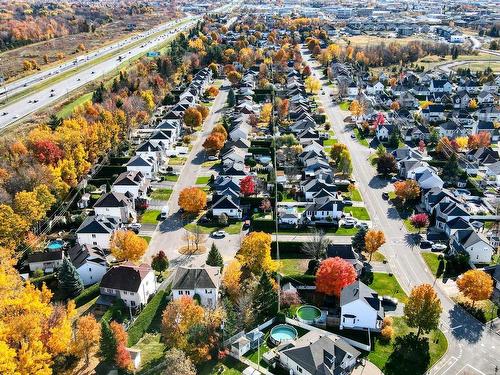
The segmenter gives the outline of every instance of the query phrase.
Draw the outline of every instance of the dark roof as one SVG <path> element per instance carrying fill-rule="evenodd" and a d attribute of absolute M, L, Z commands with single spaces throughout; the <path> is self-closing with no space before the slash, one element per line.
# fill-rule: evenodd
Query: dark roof
<path fill-rule="evenodd" d="M 87 260 L 104 265 L 107 264 L 106 260 L 106 256 L 104 252 L 100 247 L 96 246 L 84 245 L 77 244 L 68 250 L 68 255 L 72 264 L 76 268 L 78 268 L 86 262 Z"/>
<path fill-rule="evenodd" d="M 136 266 L 130 263 L 116 266 L 108 270 L 101 280 L 100 287 L 135 292 L 137 292 L 140 286 L 142 281 L 152 270 L 150 266 L 146 264 L 143 264 Z"/>
<path fill-rule="evenodd" d="M 97 201 L 94 205 L 94 207 L 125 207 L 131 205 L 131 200 L 124 194 L 116 192 L 108 192 L 110 193 L 103 194 Z"/>
<path fill-rule="evenodd" d="M 39 252 L 35 252 L 28 255 L 28 263 L 32 263 L 41 262 L 47 261 L 62 260 L 63 256 L 63 251 L 64 250 L 60 249 L 59 250 L 51 251 Z"/>
<path fill-rule="evenodd" d="M 327 256 L 330 257 L 339 257 L 346 260 L 349 259 L 355 259 L 357 260 L 358 258 L 356 254 L 353 249 L 351 244 L 329 244 L 327 248 Z"/>
<path fill-rule="evenodd" d="M 185 289 L 190 290 L 198 288 L 215 288 L 219 287 L 221 274 L 220 269 L 217 267 L 206 266 L 202 268 L 191 268 L 179 267 L 176 272 L 172 284 L 172 289 Z"/>
<path fill-rule="evenodd" d="M 215 203 L 213 203 L 212 208 L 213 209 L 238 209 L 240 208 L 239 203 L 239 199 L 226 195 L 227 196 L 215 196 L 214 199 Z"/>
<path fill-rule="evenodd" d="M 343 288 L 341 293 L 340 300 L 340 306 L 343 306 L 357 300 L 362 300 L 367 303 L 370 307 L 379 312 L 382 312 L 382 318 L 383 316 L 383 307 L 381 306 L 381 302 L 378 297 L 378 293 L 376 292 L 360 281 L 357 281 Z"/>
<path fill-rule="evenodd" d="M 88 216 L 83 222 L 77 230 L 76 233 L 112 233 L 116 229 L 118 229 L 119 225 L 118 219 L 110 216 L 97 215 L 95 216 Z"/>
<path fill-rule="evenodd" d="M 143 176 L 141 172 L 137 171 L 125 171 L 120 174 L 116 179 L 113 185 L 124 185 L 128 186 L 133 185 L 139 185 L 143 179 L 144 176 Z"/>

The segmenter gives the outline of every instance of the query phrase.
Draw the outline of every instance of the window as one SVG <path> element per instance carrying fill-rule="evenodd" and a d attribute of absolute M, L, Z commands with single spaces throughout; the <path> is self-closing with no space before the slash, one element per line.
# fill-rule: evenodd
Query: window
<path fill-rule="evenodd" d="M 179 296 L 180 295 L 183 295 L 183 291 L 178 291 Z"/>
<path fill-rule="evenodd" d="M 302 373 L 302 368 L 298 366 L 297 365 L 297 369 L 299 373 Z"/>
<path fill-rule="evenodd" d="M 135 305 L 135 301 L 130 301 L 131 306 L 134 307 Z"/>
<path fill-rule="evenodd" d="M 97 242 L 95 241 L 93 241 L 93 245 L 97 245 Z"/>
<path fill-rule="evenodd" d="M 92 236 L 91 234 L 92 238 L 96 238 L 96 234 L 92 234 Z"/>
<path fill-rule="evenodd" d="M 127 295 L 129 293 L 127 291 L 123 291 L 123 294 Z"/>
<path fill-rule="evenodd" d="M 89 268 L 89 272 L 93 271 L 92 270 L 90 266 Z"/>
<path fill-rule="evenodd" d="M 190 296 L 188 295 L 190 295 L 190 291 L 186 291 L 186 295 Z"/>

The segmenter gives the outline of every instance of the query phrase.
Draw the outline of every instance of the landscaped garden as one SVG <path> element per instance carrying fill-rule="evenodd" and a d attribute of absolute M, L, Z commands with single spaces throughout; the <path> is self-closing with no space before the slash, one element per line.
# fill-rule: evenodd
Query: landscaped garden
<path fill-rule="evenodd" d="M 160 188 L 162 189 L 158 189 L 152 192 L 151 197 L 152 199 L 159 200 L 168 201 L 172 193 L 172 189 L 166 188 Z"/>

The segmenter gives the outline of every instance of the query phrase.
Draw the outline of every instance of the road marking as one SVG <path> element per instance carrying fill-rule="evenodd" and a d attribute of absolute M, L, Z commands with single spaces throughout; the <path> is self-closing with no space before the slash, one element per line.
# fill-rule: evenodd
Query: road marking
<path fill-rule="evenodd" d="M 452 327 L 451 326 L 450 331 L 452 331 L 456 329 L 460 328 L 464 325 L 457 325 L 459 326 Z"/>
<path fill-rule="evenodd" d="M 452 356 L 450 360 L 447 363 L 451 364 L 441 373 L 444 374 L 450 370 L 458 360 L 456 357 Z"/>
<path fill-rule="evenodd" d="M 469 364 L 467 364 L 462 368 L 461 368 L 459 372 L 456 374 L 461 374 L 463 370 L 468 367 L 479 374 L 483 375 L 487 375 L 485 373 L 481 371 Z M 470 373 L 468 372 L 462 373 L 465 375 L 465 374 L 470 375 Z"/>

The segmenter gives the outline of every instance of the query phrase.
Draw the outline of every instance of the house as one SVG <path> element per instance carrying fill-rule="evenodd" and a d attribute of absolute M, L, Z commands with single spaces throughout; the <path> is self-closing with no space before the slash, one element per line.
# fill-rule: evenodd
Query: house
<path fill-rule="evenodd" d="M 477 97 L 478 104 L 484 106 L 494 105 L 496 100 L 496 97 L 494 93 L 488 91 L 482 90 Z"/>
<path fill-rule="evenodd" d="M 314 203 L 307 206 L 303 214 L 306 219 L 311 222 L 329 222 L 338 221 L 342 217 L 343 211 L 343 202 L 339 200 L 329 197 L 323 197 L 319 198 L 315 198 Z"/>
<path fill-rule="evenodd" d="M 430 84 L 429 89 L 431 93 L 438 92 L 442 92 L 451 93 L 453 88 L 452 84 L 447 80 L 445 79 L 433 79 Z"/>
<path fill-rule="evenodd" d="M 425 165 L 419 167 L 413 168 L 407 173 L 408 178 L 416 180 L 421 189 L 425 191 L 434 188 L 441 188 L 444 186 L 444 182 L 438 175 L 437 171 L 432 167 L 424 163 Z"/>
<path fill-rule="evenodd" d="M 422 114 L 425 119 L 430 122 L 442 121 L 446 120 L 446 118 L 444 112 L 445 108 L 444 105 L 440 104 L 430 104 L 428 107 L 422 110 Z"/>
<path fill-rule="evenodd" d="M 356 98 L 359 93 L 359 89 L 357 84 L 353 81 L 348 85 L 347 89 L 347 93 L 348 97 L 353 99 Z"/>
<path fill-rule="evenodd" d="M 472 264 L 481 264 L 490 263 L 494 250 L 486 237 L 481 233 L 477 233 L 471 228 L 457 231 L 450 237 L 450 252 L 455 254 L 458 253 L 467 253 L 469 256 L 469 262 Z"/>
<path fill-rule="evenodd" d="M 350 345 L 343 339 L 336 335 L 315 331 L 310 331 L 297 339 L 278 348 L 279 365 L 285 369 L 291 375 L 340 374 L 338 375 L 350 374 L 355 365 L 360 352 Z"/>
<path fill-rule="evenodd" d="M 87 286 L 101 281 L 102 278 L 108 269 L 108 264 L 105 252 L 97 246 L 92 246 L 87 244 L 83 245 L 77 244 L 68 250 L 68 256 L 71 262 L 76 269 L 84 285 Z"/>
<path fill-rule="evenodd" d="M 218 217 L 224 214 L 233 219 L 242 219 L 242 211 L 240 207 L 239 197 L 235 197 L 230 195 L 215 195 L 213 199 L 213 203 L 211 207 L 211 210 L 214 217 Z"/>
<path fill-rule="evenodd" d="M 326 250 L 327 257 L 339 257 L 350 263 L 355 269 L 359 277 L 362 272 L 363 268 L 363 262 L 359 260 L 359 256 L 353 249 L 351 244 L 335 244 L 329 243 Z"/>
<path fill-rule="evenodd" d="M 136 222 L 136 217 L 135 204 L 133 197 L 128 192 L 124 194 L 116 192 L 110 192 L 102 195 L 93 206 L 94 211 L 96 215 L 109 216 L 118 217 L 122 223 Z"/>
<path fill-rule="evenodd" d="M 82 224 L 79 227 L 76 232 L 78 243 L 82 245 L 86 244 L 94 246 L 98 246 L 103 249 L 110 249 L 110 241 L 112 236 L 115 231 L 120 229 L 121 225 L 118 218 L 111 216 L 96 215 L 86 217 Z"/>
<path fill-rule="evenodd" d="M 215 308 L 217 305 L 220 283 L 221 283 L 221 271 L 219 267 L 205 266 L 204 267 L 194 268 L 179 267 L 176 271 L 172 284 L 172 298 L 175 300 L 183 296 L 188 296 L 195 299 L 199 299 L 200 304 L 206 307 Z"/>
<path fill-rule="evenodd" d="M 134 171 L 141 172 L 141 174 L 147 178 L 151 179 L 155 177 L 156 173 L 158 172 L 158 168 L 157 159 L 152 156 L 146 156 L 136 155 L 129 160 L 125 165 L 128 171 Z"/>
<path fill-rule="evenodd" d="M 495 163 L 487 165 L 485 173 L 488 178 L 489 181 L 493 181 L 494 184 L 498 187 L 500 187 L 500 161 L 495 162 Z"/>
<path fill-rule="evenodd" d="M 481 132 L 486 132 L 490 134 L 491 140 L 492 142 L 496 142 L 500 140 L 500 129 L 495 127 L 495 123 L 492 121 L 483 121 L 479 120 L 476 124 L 473 129 L 473 134 L 477 134 Z"/>
<path fill-rule="evenodd" d="M 486 268 L 482 269 L 491 276 L 493 280 L 494 289 L 493 292 L 491 299 L 495 301 L 500 302 L 500 265 L 496 264 L 498 265 L 484 267 Z"/>
<path fill-rule="evenodd" d="M 438 204 L 434 207 L 433 211 L 436 217 L 435 226 L 437 230 L 445 231 L 446 225 L 448 222 L 456 218 L 460 217 L 467 221 L 470 220 L 470 216 L 466 209 L 461 204 L 450 201 L 443 201 Z"/>
<path fill-rule="evenodd" d="M 385 315 L 381 302 L 377 293 L 362 282 L 358 280 L 342 289 L 340 297 L 340 306 L 341 310 L 340 323 L 340 329 L 346 328 L 355 329 L 368 329 L 378 331 L 382 328 L 382 323 Z"/>
<path fill-rule="evenodd" d="M 378 81 L 372 85 L 370 84 L 367 85 L 365 90 L 368 95 L 374 95 L 378 93 L 380 93 L 384 91 L 384 84 L 379 81 Z"/>
<path fill-rule="evenodd" d="M 30 271 L 33 272 L 37 270 L 42 270 L 47 273 L 53 272 L 57 269 L 62 266 L 64 254 L 63 249 L 59 249 L 59 250 L 39 252 L 34 252 L 28 255 L 27 260 L 29 267 Z"/>
<path fill-rule="evenodd" d="M 120 174 L 116 179 L 112 185 L 111 190 L 112 192 L 116 192 L 124 194 L 129 193 L 134 199 L 141 198 L 146 199 L 147 195 L 149 184 L 145 176 L 141 172 L 137 171 L 125 171 Z"/>
<path fill-rule="evenodd" d="M 97 304 L 108 305 L 112 305 L 115 300 L 120 299 L 129 307 L 136 308 L 146 305 L 149 299 L 156 291 L 156 282 L 154 272 L 150 266 L 146 264 L 135 265 L 131 263 L 125 263 L 109 269 L 102 278 L 100 285 L 100 296 L 97 301 Z"/>
<path fill-rule="evenodd" d="M 454 108 L 457 109 L 464 109 L 468 108 L 471 97 L 467 91 L 463 90 L 458 92 L 454 95 L 452 99 Z"/>
<path fill-rule="evenodd" d="M 377 126 L 376 132 L 376 136 L 379 141 L 381 142 L 383 141 L 387 141 L 391 135 L 395 130 L 396 129 L 394 125 L 385 123 L 387 124 L 385 124 Z"/>
<path fill-rule="evenodd" d="M 327 180 L 323 178 L 313 178 L 306 181 L 301 182 L 301 189 L 304 194 L 306 201 L 313 201 L 314 195 L 322 190 L 326 190 L 328 192 L 332 194 L 336 194 L 337 188 L 334 184 Z"/>

